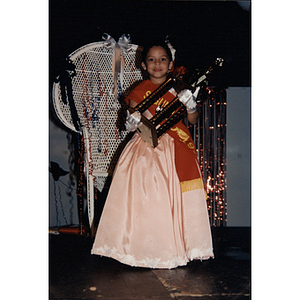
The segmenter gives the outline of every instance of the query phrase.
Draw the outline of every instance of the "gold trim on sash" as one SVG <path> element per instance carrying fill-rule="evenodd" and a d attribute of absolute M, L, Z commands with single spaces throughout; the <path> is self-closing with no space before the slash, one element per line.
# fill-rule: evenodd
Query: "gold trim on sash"
<path fill-rule="evenodd" d="M 189 191 L 191 191 L 197 189 L 203 189 L 203 183 L 201 178 L 197 178 L 197 179 L 186 181 L 180 182 L 181 186 L 181 189 L 182 193 Z"/>

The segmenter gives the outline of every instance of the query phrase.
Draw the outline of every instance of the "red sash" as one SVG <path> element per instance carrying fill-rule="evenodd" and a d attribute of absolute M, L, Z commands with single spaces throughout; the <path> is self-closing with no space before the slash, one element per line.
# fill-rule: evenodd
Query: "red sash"
<path fill-rule="evenodd" d="M 181 183 L 182 191 L 183 192 L 199 188 L 203 188 L 203 185 L 195 145 L 187 127 L 180 121 L 167 132 L 174 140 L 175 150 L 175 163 L 178 176 Z M 139 104 L 151 93 L 155 90 L 158 86 L 153 83 L 149 80 L 145 80 L 138 85 L 125 99 L 126 103 L 129 104 L 129 99 Z M 168 91 L 148 109 L 152 115 L 155 115 L 155 111 L 158 106 L 163 107 L 165 106 L 174 99 L 174 95 Z"/>

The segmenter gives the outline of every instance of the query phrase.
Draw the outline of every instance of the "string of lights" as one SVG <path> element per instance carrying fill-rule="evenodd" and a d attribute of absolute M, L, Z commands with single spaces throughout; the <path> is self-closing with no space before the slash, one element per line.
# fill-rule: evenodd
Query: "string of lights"
<path fill-rule="evenodd" d="M 226 158 L 226 90 L 223 88 L 217 88 L 207 87 L 201 91 L 200 97 L 201 101 L 198 103 L 198 107 L 200 114 L 197 125 L 189 126 L 197 149 L 199 162 L 200 163 L 207 196 L 207 202 L 210 224 L 214 227 L 227 226 L 227 190 L 226 169 L 227 165 Z"/>

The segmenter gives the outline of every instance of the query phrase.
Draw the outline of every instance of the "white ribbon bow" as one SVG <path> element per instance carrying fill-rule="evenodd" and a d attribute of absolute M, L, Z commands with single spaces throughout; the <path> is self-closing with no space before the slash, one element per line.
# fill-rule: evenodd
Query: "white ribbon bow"
<path fill-rule="evenodd" d="M 112 60 L 112 64 L 113 86 L 113 92 L 115 101 L 113 105 L 113 109 L 116 109 L 117 105 L 117 95 L 118 87 L 117 83 L 118 79 L 118 74 L 120 74 L 120 81 L 122 91 L 123 89 L 123 81 L 125 65 L 125 61 L 123 55 L 122 56 L 122 51 L 127 51 L 132 48 L 131 47 L 130 42 L 131 42 L 130 35 L 123 34 L 119 39 L 117 43 L 116 42 L 113 37 L 112 38 L 109 34 L 105 33 L 102 38 L 105 40 L 103 45 L 110 49 L 114 49 Z"/>
<path fill-rule="evenodd" d="M 175 61 L 175 56 L 176 50 L 172 45 L 169 40 L 169 36 L 166 36 L 165 42 L 169 48 L 171 52 L 172 56 L 172 61 Z"/>

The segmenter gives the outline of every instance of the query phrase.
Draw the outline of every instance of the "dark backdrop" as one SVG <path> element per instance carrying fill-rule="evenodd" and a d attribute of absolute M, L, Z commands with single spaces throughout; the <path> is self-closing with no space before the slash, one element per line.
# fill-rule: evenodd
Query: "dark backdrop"
<path fill-rule="evenodd" d="M 190 75 L 195 68 L 204 69 L 210 66 L 217 57 L 221 57 L 225 59 L 224 67 L 212 78 L 211 85 L 232 86 L 250 86 L 251 54 L 251 19 L 250 12 L 243 9 L 236 1 L 152 1 L 80 0 L 49 0 L 49 67 L 51 72 L 59 67 L 59 61 L 78 48 L 92 42 L 102 41 L 102 33 L 108 33 L 117 41 L 123 33 L 129 33 L 132 39 L 132 43 L 142 45 L 148 37 L 159 35 L 163 37 L 169 35 L 172 43 L 177 50 L 176 61 L 176 66 L 182 65 L 188 68 Z"/>

